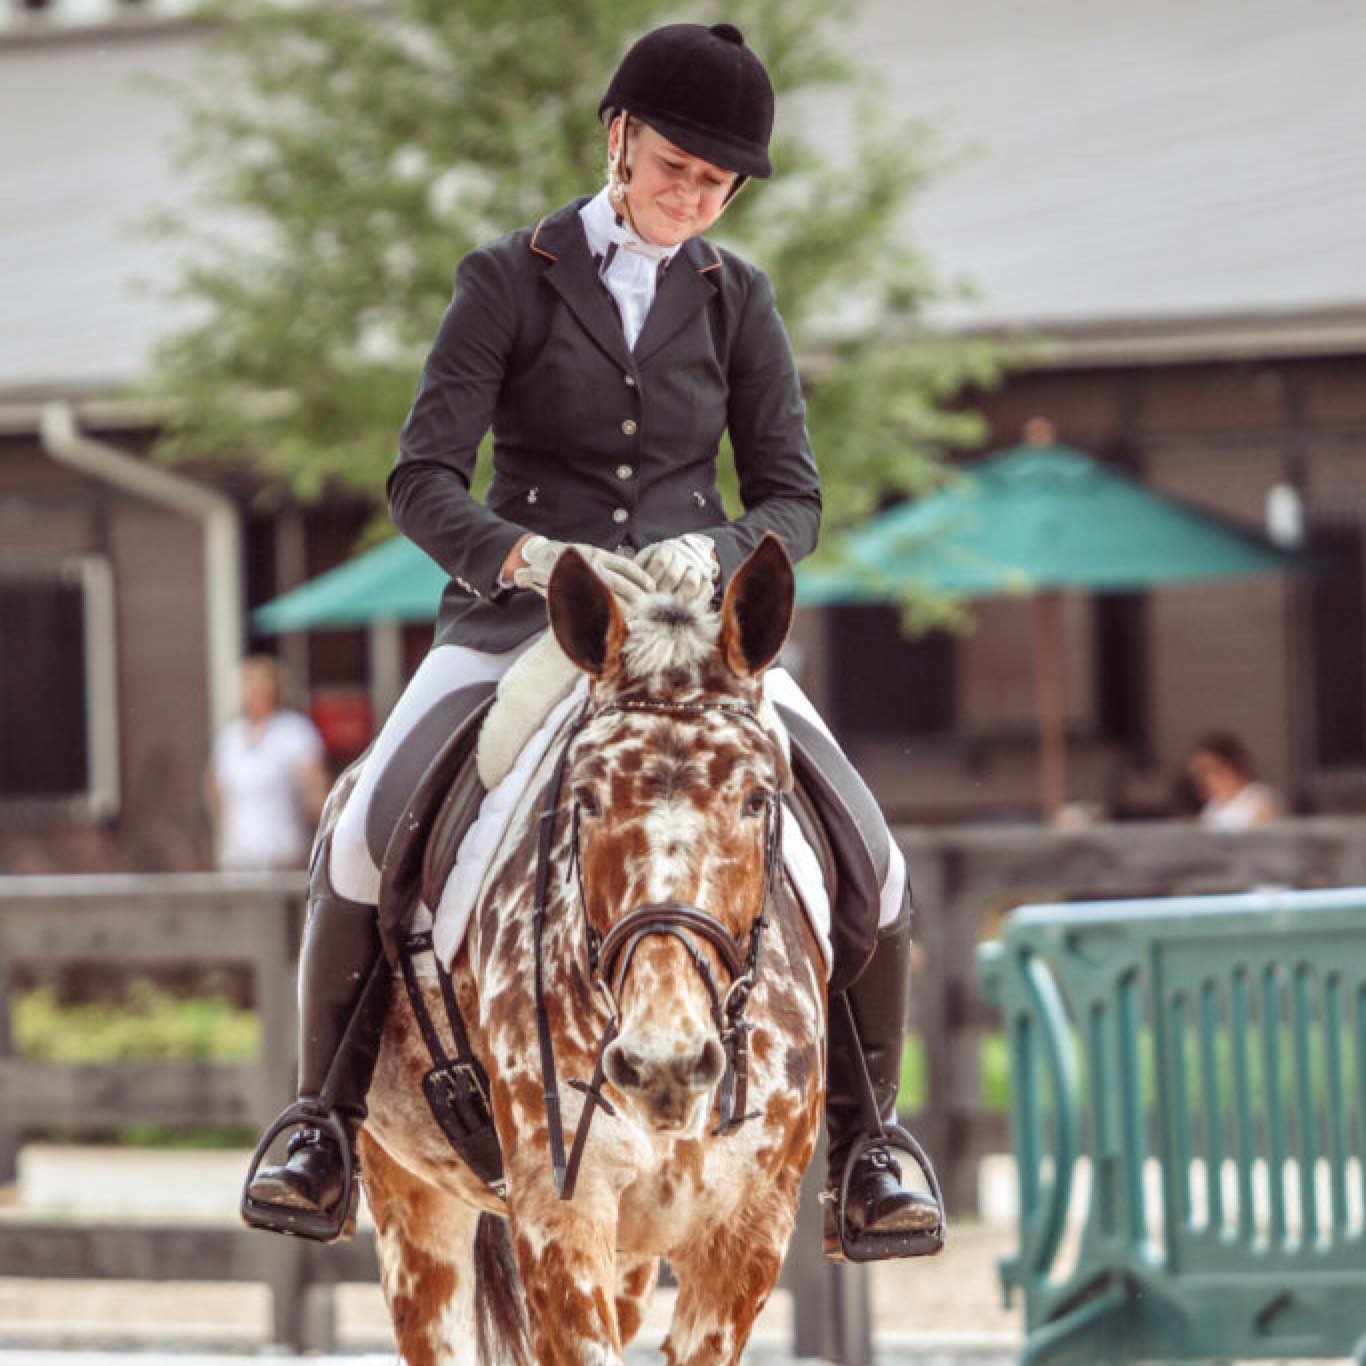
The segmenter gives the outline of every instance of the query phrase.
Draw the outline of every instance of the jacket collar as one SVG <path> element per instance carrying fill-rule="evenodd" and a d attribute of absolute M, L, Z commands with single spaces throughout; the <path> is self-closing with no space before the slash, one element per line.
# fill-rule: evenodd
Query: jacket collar
<path fill-rule="evenodd" d="M 717 292 L 714 275 L 721 267 L 721 259 L 715 248 L 698 236 L 684 242 L 664 275 L 632 356 L 610 295 L 599 278 L 578 214 L 587 197 L 572 201 L 544 219 L 534 228 L 529 243 L 530 251 L 550 261 L 544 274 L 594 341 L 625 369 L 633 369 L 660 349 Z"/>

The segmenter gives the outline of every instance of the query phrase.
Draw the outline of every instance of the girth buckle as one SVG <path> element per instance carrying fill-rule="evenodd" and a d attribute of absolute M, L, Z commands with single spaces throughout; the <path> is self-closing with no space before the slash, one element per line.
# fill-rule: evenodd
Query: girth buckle
<path fill-rule="evenodd" d="M 501 1147 L 493 1120 L 487 1077 L 477 1059 L 447 1059 L 431 1068 L 422 1078 L 422 1087 L 433 1116 L 453 1147 L 480 1179 L 498 1194 L 503 1194 L 503 1167 Z"/>

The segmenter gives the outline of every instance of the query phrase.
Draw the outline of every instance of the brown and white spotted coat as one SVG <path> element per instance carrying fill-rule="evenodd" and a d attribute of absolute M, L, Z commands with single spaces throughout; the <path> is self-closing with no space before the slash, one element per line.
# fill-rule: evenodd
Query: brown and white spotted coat
<path fill-rule="evenodd" d="M 642 942 L 621 987 L 621 1030 L 611 1050 L 605 1093 L 617 1113 L 593 1118 L 574 1197 L 561 1202 L 554 1191 L 538 1054 L 533 990 L 532 895 L 538 808 L 551 772 L 549 758 L 524 794 L 453 974 L 475 1048 L 489 1072 L 509 1191 L 505 1210 L 458 1160 L 428 1114 L 418 1081 L 429 1064 L 406 1000 L 399 994 L 387 1027 L 361 1146 L 366 1190 L 378 1230 L 383 1281 L 403 1358 L 412 1366 L 451 1362 L 616 1363 L 639 1325 L 662 1257 L 671 1262 L 681 1286 L 665 1352 L 670 1363 L 737 1362 L 759 1311 L 776 1283 L 819 1122 L 825 1028 L 824 969 L 820 949 L 784 883 L 772 901 L 758 981 L 747 1012 L 753 1028 L 749 1106 L 761 1114 L 729 1135 L 713 1135 L 720 1047 L 702 979 L 678 940 L 663 934 Z M 578 1120 L 583 1096 L 567 1082 L 589 1077 L 609 1014 L 589 979 L 583 916 L 603 932 L 637 905 L 673 899 L 699 906 L 742 937 L 764 901 L 766 796 L 788 781 L 780 748 L 753 722 L 712 709 L 698 713 L 608 712 L 589 721 L 575 739 L 559 806 L 544 954 L 547 1002 L 568 1134 Z M 780 646 L 791 616 L 792 570 L 770 537 L 732 579 L 720 617 L 656 598 L 628 624 L 585 563 L 567 555 L 551 582 L 550 619 L 567 654 L 592 675 L 591 706 L 632 700 L 759 703 L 760 675 Z M 578 802 L 583 899 L 570 872 L 571 804 Z M 714 949 L 704 947 L 722 990 L 729 978 Z M 520 1279 L 506 1265 L 505 1226 Z M 481 1209 L 507 1218 L 478 1224 Z M 435 983 L 426 994 L 440 1019 Z"/>

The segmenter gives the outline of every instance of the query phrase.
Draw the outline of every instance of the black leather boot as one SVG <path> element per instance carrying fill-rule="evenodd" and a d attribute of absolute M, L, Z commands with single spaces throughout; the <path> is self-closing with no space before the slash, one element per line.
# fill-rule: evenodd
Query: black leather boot
<path fill-rule="evenodd" d="M 897 921 L 879 932 L 874 954 L 855 984 L 830 1000 L 826 1105 L 828 1176 L 825 1204 L 823 1250 L 830 1259 L 862 1261 L 933 1253 L 942 1246 L 944 1217 L 936 1180 L 926 1157 L 913 1138 L 896 1124 L 895 1106 L 909 999 L 911 920 L 909 896 Z M 931 1186 L 929 1191 L 904 1188 L 894 1150 L 908 1153 L 923 1170 Z"/>
<path fill-rule="evenodd" d="M 391 993 L 392 970 L 383 953 L 375 906 L 343 899 L 333 891 L 328 871 L 330 840 L 319 848 L 311 874 L 309 910 L 299 968 L 300 1015 L 298 1100 L 274 1121 L 262 1139 L 249 1170 L 242 1203 L 242 1216 L 249 1225 L 329 1242 L 352 1236 L 357 1198 L 354 1137 L 366 1114 L 365 1099 L 373 1073 Z M 288 1142 L 286 1160 L 277 1166 L 259 1166 L 273 1139 L 292 1126 L 299 1126 Z"/>

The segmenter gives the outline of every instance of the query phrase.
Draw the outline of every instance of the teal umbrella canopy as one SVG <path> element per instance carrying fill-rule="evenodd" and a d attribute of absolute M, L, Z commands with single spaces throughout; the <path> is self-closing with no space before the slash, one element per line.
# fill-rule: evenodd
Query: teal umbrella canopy
<path fill-rule="evenodd" d="M 275 633 L 289 631 L 363 626 L 377 621 L 426 622 L 434 620 L 447 576 L 425 553 L 405 537 L 397 536 L 261 606 L 252 615 L 257 630 Z"/>
<path fill-rule="evenodd" d="M 848 534 L 842 544 L 842 562 L 836 568 L 803 570 L 799 575 L 802 602 L 879 601 L 918 586 L 967 597 L 1034 593 L 1047 590 L 1122 591 L 1299 567 L 1299 559 L 1232 521 L 1159 494 L 1067 446 L 1024 444 L 993 456 L 964 471 L 951 485 L 921 499 L 899 505 Z"/>
<path fill-rule="evenodd" d="M 1066 796 L 1061 592 L 1124 591 L 1304 567 L 1303 558 L 1280 550 L 1257 533 L 1220 516 L 1157 493 L 1076 450 L 1048 440 L 1031 441 L 988 458 L 961 473 L 949 487 L 898 506 L 849 533 L 840 544 L 841 558 L 835 568 L 804 568 L 798 573 L 799 601 L 809 604 L 887 601 L 919 588 L 965 597 L 1029 595 L 1035 618 L 1036 705 L 1039 720 L 1041 806 L 1049 817 L 1059 813 Z"/>

